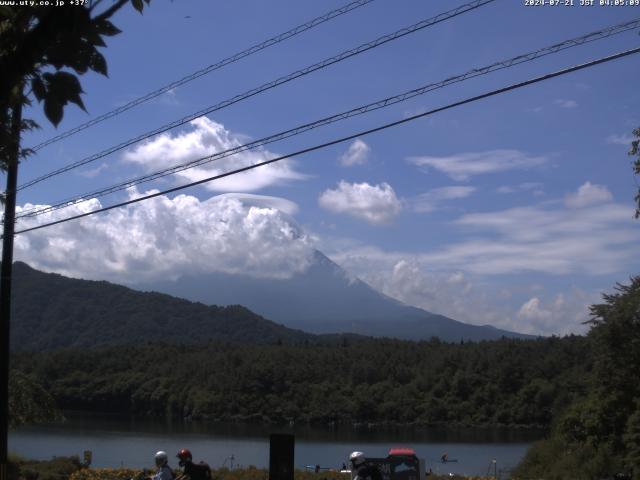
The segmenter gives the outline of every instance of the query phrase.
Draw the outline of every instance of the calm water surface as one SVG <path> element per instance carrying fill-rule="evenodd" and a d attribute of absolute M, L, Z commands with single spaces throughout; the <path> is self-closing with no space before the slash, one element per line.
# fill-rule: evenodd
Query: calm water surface
<path fill-rule="evenodd" d="M 9 446 L 11 452 L 33 459 L 48 459 L 54 456 L 81 455 L 84 450 L 93 450 L 93 467 L 150 467 L 153 463 L 153 454 L 158 450 L 164 450 L 172 454 L 182 448 L 189 448 L 193 453 L 196 461 L 203 460 L 215 467 L 230 463 L 229 457 L 234 456 L 234 466 L 268 467 L 269 433 L 292 433 L 296 435 L 295 460 L 296 467 L 319 464 L 324 467 L 339 467 L 353 450 L 360 450 L 370 457 L 385 457 L 389 448 L 396 446 L 411 446 L 435 473 L 486 474 L 492 460 L 496 458 L 498 470 L 507 470 L 518 463 L 532 442 L 540 438 L 544 432 L 527 430 L 491 429 L 378 428 L 325 428 L 298 426 L 288 428 L 250 425 L 235 425 L 195 423 L 115 417 L 68 414 L 65 422 L 35 427 L 26 427 L 10 433 Z M 451 459 L 458 459 L 456 463 L 443 464 L 438 460 L 445 451 Z"/>

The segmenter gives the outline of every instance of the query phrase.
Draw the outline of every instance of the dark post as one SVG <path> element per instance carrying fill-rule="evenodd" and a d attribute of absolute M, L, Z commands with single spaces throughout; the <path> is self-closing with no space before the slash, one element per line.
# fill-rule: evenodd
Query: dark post
<path fill-rule="evenodd" d="M 295 439 L 294 435 L 284 434 L 270 434 L 270 450 L 269 473 L 269 480 L 293 480 L 294 476 L 294 453 Z"/>
<path fill-rule="evenodd" d="M 18 104 L 13 107 L 11 125 L 11 136 L 13 143 L 10 147 L 10 156 L 7 168 L 7 185 L 6 189 L 2 259 L 0 285 L 0 397 L 1 404 L 0 419 L 0 480 L 7 480 L 7 472 L 8 434 L 9 419 L 8 396 L 9 367 L 11 292 L 15 214 L 16 194 L 22 113 L 22 98 L 18 98 Z"/>

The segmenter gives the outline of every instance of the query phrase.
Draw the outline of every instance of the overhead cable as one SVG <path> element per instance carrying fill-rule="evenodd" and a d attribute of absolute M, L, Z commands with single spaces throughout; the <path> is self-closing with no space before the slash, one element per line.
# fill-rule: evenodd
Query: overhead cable
<path fill-rule="evenodd" d="M 117 184 L 63 200 L 46 207 L 34 207 L 24 211 L 15 218 L 20 218 L 42 214 L 63 208 L 95 198 L 100 198 L 124 190 L 133 186 L 148 182 L 192 168 L 204 165 L 248 150 L 252 150 L 311 130 L 399 103 L 429 92 L 438 89 L 476 77 L 524 63 L 580 45 L 599 40 L 640 27 L 640 18 L 612 26 L 504 60 L 499 61 L 483 67 L 470 70 L 462 74 L 452 76 L 438 82 L 428 84 L 394 96 L 389 97 L 330 116 L 238 146 L 184 163 L 135 178 L 129 179 Z"/>
<path fill-rule="evenodd" d="M 19 186 L 18 191 L 29 187 L 55 176 L 95 161 L 125 148 L 165 132 L 216 111 L 220 110 L 291 81 L 345 60 L 395 40 L 476 9 L 496 0 L 475 0 L 473 1 L 401 29 L 395 32 L 378 38 L 304 68 L 283 76 L 211 106 L 111 147 L 107 149 L 38 177 Z"/>
<path fill-rule="evenodd" d="M 333 10 L 255 45 L 181 78 L 131 101 L 113 110 L 103 114 L 34 146 L 32 150 L 36 151 L 79 132 L 120 114 L 157 97 L 189 82 L 254 54 L 267 48 L 275 45 L 324 23 L 368 4 L 376 0 L 357 0 Z"/>
<path fill-rule="evenodd" d="M 165 190 L 141 196 L 130 200 L 69 217 L 16 231 L 15 234 L 20 234 L 38 230 L 126 206 L 202 184 L 248 171 L 286 159 L 312 152 L 400 125 L 437 113 L 504 93 L 527 86 L 615 60 L 635 54 L 640 53 L 640 47 L 638 47 L 588 62 L 570 67 L 491 91 L 434 109 L 373 128 L 310 147 L 288 154 L 199 180 Z"/>

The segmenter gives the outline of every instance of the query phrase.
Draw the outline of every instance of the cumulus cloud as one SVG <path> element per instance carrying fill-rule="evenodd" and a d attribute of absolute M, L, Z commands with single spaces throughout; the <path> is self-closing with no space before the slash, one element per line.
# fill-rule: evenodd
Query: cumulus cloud
<path fill-rule="evenodd" d="M 613 198 L 611 192 L 603 185 L 592 184 L 587 181 L 575 192 L 565 196 L 565 205 L 570 208 L 580 208 L 591 205 L 603 203 L 611 202 Z"/>
<path fill-rule="evenodd" d="M 387 224 L 400 213 L 402 207 L 401 203 L 392 187 L 386 183 L 371 185 L 365 182 L 361 183 L 350 183 L 341 180 L 336 189 L 328 189 L 319 196 L 319 205 L 324 208 L 335 213 L 345 214 L 362 219 L 372 224 Z"/>
<path fill-rule="evenodd" d="M 205 117 L 190 121 L 191 130 L 177 134 L 165 133 L 126 151 L 123 155 L 124 161 L 140 166 L 147 173 L 171 167 L 243 145 L 238 136 L 227 130 L 224 126 Z M 294 161 L 290 159 L 285 160 L 234 175 L 205 184 L 206 189 L 219 192 L 255 191 L 268 187 L 306 178 L 306 176 L 296 171 Z M 196 181 L 242 167 L 256 164 L 277 156 L 278 155 L 263 148 L 250 151 L 246 151 L 193 168 L 176 173 L 175 178 L 191 182 Z"/>
<path fill-rule="evenodd" d="M 349 147 L 347 151 L 340 156 L 339 160 L 342 166 L 352 166 L 366 164 L 371 150 L 369 146 L 363 141 L 357 138 Z"/>
<path fill-rule="evenodd" d="M 179 195 L 174 198 L 161 196 L 122 208 L 17 236 L 15 240 L 15 257 L 45 271 L 54 271 L 75 277 L 110 280 L 131 283 L 162 278 L 176 278 L 184 274 L 203 273 L 217 271 L 266 277 L 285 278 L 309 266 L 313 249 L 311 240 L 289 217 L 298 209 L 293 202 L 279 198 L 231 194 L 215 196 L 204 201 L 190 195 Z M 96 198 L 88 202 L 37 217 L 21 219 L 18 226 L 24 228 L 102 207 Z M 17 208 L 18 212 L 35 207 L 27 204 Z M 139 195 L 137 191 L 131 190 L 131 197 Z"/>
<path fill-rule="evenodd" d="M 567 293 L 560 293 L 546 302 L 537 297 L 533 297 L 523 303 L 517 313 L 517 318 L 529 325 L 531 329 L 544 332 L 551 332 L 559 334 L 578 333 L 584 332 L 587 328 L 582 324 L 590 318 L 589 305 L 599 302 L 600 296 L 596 294 L 590 294 L 580 289 L 574 287 Z"/>
<path fill-rule="evenodd" d="M 499 328 L 536 335 L 580 333 L 586 329 L 582 323 L 588 318 L 588 306 L 600 299 L 598 292 L 587 292 L 573 286 L 547 300 L 540 291 L 534 301 L 528 300 L 521 304 L 513 301 L 513 297 L 521 296 L 523 289 L 510 286 L 500 287 L 477 276 L 460 270 L 442 270 L 432 268 L 428 259 L 419 254 L 404 252 L 386 252 L 374 247 L 363 247 L 350 251 L 344 251 L 331 255 L 332 259 L 384 294 L 406 303 L 468 323 L 479 325 L 489 324 Z M 525 291 L 539 291 L 539 286 L 530 284 Z"/>
<path fill-rule="evenodd" d="M 558 99 L 554 101 L 554 104 L 562 108 L 569 109 L 577 108 L 579 106 L 578 105 L 577 101 L 570 99 Z"/>
<path fill-rule="evenodd" d="M 449 186 L 430 190 L 430 191 L 420 195 L 414 200 L 414 210 L 420 213 L 426 213 L 434 211 L 442 202 L 449 200 L 460 199 L 468 197 L 476 191 L 476 187 L 466 186 Z"/>
<path fill-rule="evenodd" d="M 527 170 L 545 164 L 549 159 L 544 156 L 533 156 L 517 150 L 500 149 L 483 152 L 471 152 L 439 157 L 431 156 L 409 157 L 407 161 L 424 169 L 432 168 L 445 174 L 457 181 L 465 181 L 473 176 L 512 170 Z"/>

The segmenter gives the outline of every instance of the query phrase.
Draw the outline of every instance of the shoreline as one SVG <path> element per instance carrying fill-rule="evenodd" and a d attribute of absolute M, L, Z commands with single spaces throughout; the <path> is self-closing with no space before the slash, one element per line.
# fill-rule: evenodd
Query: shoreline
<path fill-rule="evenodd" d="M 142 480 L 154 469 L 124 468 L 94 468 L 83 465 L 77 457 L 55 457 L 50 460 L 40 461 L 31 460 L 11 455 L 9 462 L 8 480 Z M 267 480 L 269 476 L 268 469 L 250 466 L 242 468 L 231 469 L 223 468 L 212 469 L 212 480 Z M 335 471 L 323 471 L 316 473 L 301 469 L 294 469 L 294 480 L 351 480 L 351 475 Z M 491 476 L 474 476 L 427 473 L 423 480 L 485 480 L 496 479 Z"/>

